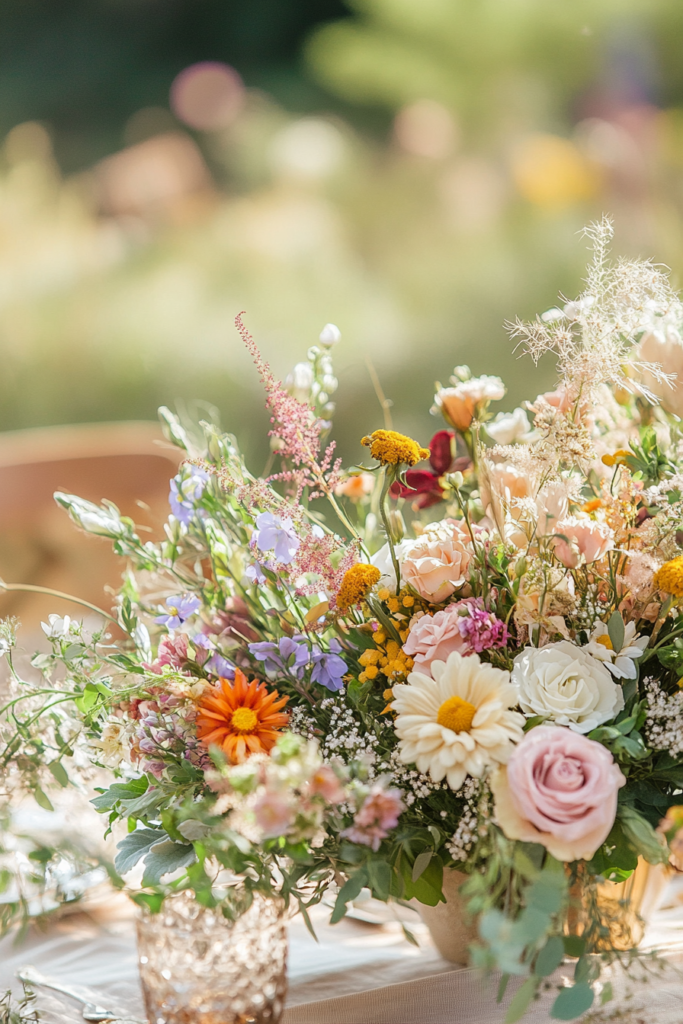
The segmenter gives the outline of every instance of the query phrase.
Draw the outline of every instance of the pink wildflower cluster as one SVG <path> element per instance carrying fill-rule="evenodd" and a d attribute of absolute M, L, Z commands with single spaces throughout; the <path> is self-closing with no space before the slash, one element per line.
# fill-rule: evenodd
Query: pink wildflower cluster
<path fill-rule="evenodd" d="M 327 489 L 333 489 L 340 480 L 341 459 L 332 464 L 335 442 L 328 446 L 320 463 L 321 431 L 329 425 L 320 420 L 308 405 L 300 402 L 287 391 L 283 383 L 276 379 L 242 320 L 243 313 L 239 313 L 235 320 L 236 327 L 255 364 L 267 394 L 267 405 L 272 414 L 271 421 L 273 429 L 268 433 L 280 441 L 279 454 L 290 459 L 295 467 L 304 467 L 303 471 L 286 471 L 270 479 L 292 480 L 297 485 L 297 498 L 305 486 L 312 486 L 316 492 L 313 496 L 318 496 L 321 485 Z"/>
<path fill-rule="evenodd" d="M 374 852 L 378 850 L 382 840 L 388 836 L 390 829 L 396 827 L 400 815 L 405 808 L 398 789 L 385 790 L 379 782 L 373 787 L 355 816 L 353 826 L 340 833 L 353 842 L 371 847 Z"/>
<path fill-rule="evenodd" d="M 498 618 L 493 613 L 486 610 L 481 599 L 471 598 L 458 603 L 458 614 L 457 625 L 461 636 L 475 653 L 479 654 L 486 650 L 505 647 L 511 636 L 504 622 Z"/>
<path fill-rule="evenodd" d="M 196 712 L 175 696 L 160 692 L 151 699 L 132 701 L 128 708 L 129 717 L 138 723 L 131 744 L 131 760 L 139 763 L 142 770 L 160 779 L 170 762 L 180 759 L 188 760 L 202 768 L 209 765 L 206 753 L 197 740 L 195 724 Z"/>

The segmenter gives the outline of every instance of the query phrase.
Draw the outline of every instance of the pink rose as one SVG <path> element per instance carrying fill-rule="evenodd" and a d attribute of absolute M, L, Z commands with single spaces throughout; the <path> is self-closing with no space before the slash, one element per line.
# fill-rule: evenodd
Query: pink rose
<path fill-rule="evenodd" d="M 473 652 L 470 643 L 461 635 L 458 624 L 460 618 L 458 604 L 453 604 L 431 616 L 426 614 L 412 621 L 408 637 L 403 647 L 403 651 L 413 658 L 415 670 L 430 672 L 431 663 L 436 660 L 446 662 L 449 654 L 455 651 L 464 655 Z"/>
<path fill-rule="evenodd" d="M 580 565 L 590 563 L 601 558 L 614 547 L 614 533 L 608 525 L 591 519 L 569 516 L 554 524 L 553 535 L 550 542 L 556 556 L 565 567 L 573 569 Z"/>
<path fill-rule="evenodd" d="M 437 604 L 442 602 L 467 581 L 472 552 L 469 534 L 461 524 L 454 520 L 448 520 L 428 527 L 421 537 L 407 545 L 402 558 L 401 572 L 405 582 L 414 588 L 420 596 L 431 603 Z"/>
<path fill-rule="evenodd" d="M 567 862 L 591 858 L 608 836 L 616 816 L 618 791 L 627 781 L 609 751 L 601 744 L 562 726 L 539 726 L 529 731 L 513 752 L 506 767 L 501 767 L 492 775 L 491 786 L 495 800 L 495 819 L 508 838 L 542 844 L 556 859 Z"/>

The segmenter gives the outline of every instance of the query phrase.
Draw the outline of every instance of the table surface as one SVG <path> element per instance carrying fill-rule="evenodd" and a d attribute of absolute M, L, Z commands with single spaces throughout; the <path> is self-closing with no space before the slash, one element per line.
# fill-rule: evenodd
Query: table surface
<path fill-rule="evenodd" d="M 283 1024 L 501 1024 L 505 1010 L 494 1002 L 495 983 L 485 985 L 476 971 L 456 968 L 441 958 L 431 944 L 427 930 L 414 914 L 409 926 L 420 944 L 417 948 L 406 940 L 400 923 L 396 920 L 379 926 L 348 919 L 333 927 L 328 924 L 329 908 L 319 907 L 312 912 L 319 942 L 313 940 L 299 916 L 290 921 L 289 992 Z M 143 1013 L 137 971 L 133 904 L 117 893 L 85 912 L 64 917 L 43 931 L 33 927 L 18 946 L 9 935 L 0 941 L 0 991 L 17 986 L 15 972 L 30 963 L 46 974 L 89 989 L 94 1000 L 142 1017 Z M 681 1024 L 683 1014 L 683 877 L 675 878 L 646 935 L 645 946 L 661 949 L 667 958 L 651 984 L 644 983 L 642 968 L 631 967 L 630 977 L 615 969 L 613 981 L 620 1000 L 592 1019 L 608 1020 L 618 1007 L 620 1024 Z M 74 1024 L 81 1019 L 78 1005 L 67 998 L 40 996 L 46 1024 Z M 530 1024 L 549 1023 L 548 1008 L 556 992 L 551 989 L 523 1018 Z M 561 983 L 562 967 L 553 981 Z"/>

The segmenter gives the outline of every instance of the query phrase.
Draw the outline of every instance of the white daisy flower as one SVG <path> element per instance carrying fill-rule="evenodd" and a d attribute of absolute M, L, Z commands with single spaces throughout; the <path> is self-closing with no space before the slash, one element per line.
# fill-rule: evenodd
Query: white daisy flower
<path fill-rule="evenodd" d="M 591 635 L 589 642 L 584 649 L 588 651 L 594 657 L 602 662 L 615 678 L 635 679 L 637 675 L 637 667 L 635 663 L 644 653 L 649 641 L 647 636 L 640 637 L 636 632 L 635 622 L 626 623 L 623 643 L 620 651 L 615 651 L 609 635 L 608 626 L 602 622 L 598 622 Z"/>
<path fill-rule="evenodd" d="M 446 779 L 451 789 L 459 790 L 468 774 L 479 779 L 489 765 L 506 763 L 516 743 L 523 737 L 524 716 L 511 710 L 517 703 L 517 693 L 509 681 L 509 673 L 482 662 L 476 654 L 465 656 L 453 651 L 446 662 L 436 661 L 431 664 L 432 676 L 412 671 L 406 684 L 393 686 L 393 709 L 397 714 L 394 725 L 400 741 L 399 756 L 404 763 L 416 765 L 420 772 L 430 775 L 434 783 Z"/>

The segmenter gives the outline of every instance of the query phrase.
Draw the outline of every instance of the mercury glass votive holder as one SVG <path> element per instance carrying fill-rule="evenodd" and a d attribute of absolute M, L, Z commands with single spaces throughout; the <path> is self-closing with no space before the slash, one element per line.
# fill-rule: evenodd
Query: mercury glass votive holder
<path fill-rule="evenodd" d="M 140 977 L 149 1024 L 278 1024 L 282 1016 L 286 991 L 287 931 L 284 905 L 281 900 L 256 894 L 250 908 L 234 921 L 227 920 L 219 909 L 204 908 L 187 892 L 167 898 L 158 914 L 143 910 L 137 924 Z"/>

